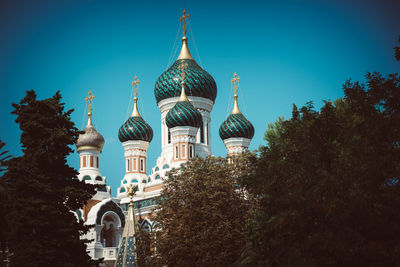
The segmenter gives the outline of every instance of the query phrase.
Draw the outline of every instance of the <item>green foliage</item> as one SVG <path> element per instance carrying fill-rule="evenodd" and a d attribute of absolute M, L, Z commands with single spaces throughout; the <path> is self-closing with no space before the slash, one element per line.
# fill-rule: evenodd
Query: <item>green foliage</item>
<path fill-rule="evenodd" d="M 156 216 L 156 221 L 159 227 L 157 242 L 157 252 L 162 264 L 170 266 L 227 266 L 234 262 L 239 255 L 244 243 L 244 229 L 246 214 L 248 208 L 243 191 L 237 185 L 237 176 L 234 171 L 240 172 L 241 168 L 238 164 L 228 164 L 225 159 L 209 157 L 204 159 L 196 158 L 183 165 L 180 170 L 173 170 L 167 174 L 169 178 L 165 181 L 165 185 L 160 198 L 159 210 Z"/>
<path fill-rule="evenodd" d="M 248 228 L 248 235 L 251 245 L 242 256 L 242 265 L 261 266 L 397 266 L 400 261 L 400 215 L 399 211 L 400 207 L 400 80 L 398 75 L 390 75 L 386 78 L 378 73 L 368 73 L 366 85 L 347 81 L 344 85 L 345 97 L 334 102 L 326 102 L 319 112 L 315 111 L 311 102 L 299 109 L 294 106 L 291 120 L 280 120 L 268 128 L 265 137 L 268 144 L 260 148 L 260 155 L 257 160 L 254 174 L 242 180 L 249 191 L 257 196 L 258 204 Z"/>
<path fill-rule="evenodd" d="M 3 178 L 3 175 L 6 169 L 6 161 L 12 156 L 8 155 L 7 156 L 8 151 L 2 151 L 5 145 L 5 143 L 0 140 L 0 214 L 4 215 L 7 211 L 7 205 L 9 201 L 9 197 L 8 193 L 7 186 Z M 1 216 L 0 219 L 0 250 L 3 251 L 6 249 L 7 243 L 7 239 L 8 225 L 6 219 L 5 221 L 5 216 Z"/>
<path fill-rule="evenodd" d="M 85 242 L 80 239 L 80 234 L 87 232 L 88 227 L 78 222 L 72 211 L 82 207 L 95 192 L 95 187 L 81 182 L 76 178 L 77 172 L 66 164 L 66 156 L 73 151 L 71 147 L 76 141 L 79 133 L 70 119 L 71 109 L 65 112 L 59 91 L 51 98 L 43 100 L 37 100 L 33 90 L 28 92 L 19 104 L 12 104 L 15 110 L 11 112 L 17 116 L 16 120 L 22 131 L 21 140 L 23 156 L 14 158 L 7 162 L 7 172 L 4 176 L 11 200 L 7 216 L 10 226 L 8 238 L 13 255 L 11 259 L 11 266 L 91 266 L 90 258 L 87 254 Z"/>

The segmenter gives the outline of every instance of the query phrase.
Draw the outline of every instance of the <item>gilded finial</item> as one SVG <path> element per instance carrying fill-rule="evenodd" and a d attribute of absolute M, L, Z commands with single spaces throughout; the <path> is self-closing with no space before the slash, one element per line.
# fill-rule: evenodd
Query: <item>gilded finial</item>
<path fill-rule="evenodd" d="M 184 70 L 188 67 L 188 63 L 184 62 L 183 62 L 179 65 L 178 69 L 181 70 L 181 80 L 182 78 L 181 85 L 181 94 L 179 100 L 180 101 L 189 101 L 186 95 L 185 90 L 185 72 Z"/>
<path fill-rule="evenodd" d="M 137 86 L 138 86 L 140 82 L 139 78 L 138 80 L 136 74 L 134 77 L 134 82 L 133 80 L 131 84 L 133 88 L 134 86 L 134 106 L 133 111 L 131 116 L 134 117 L 139 117 L 141 116 L 138 110 L 137 105 L 137 99 L 138 101 L 137 94 Z"/>
<path fill-rule="evenodd" d="M 235 72 L 232 79 L 231 78 L 231 83 L 234 84 L 234 105 L 233 109 L 231 113 L 234 114 L 239 114 L 241 113 L 238 106 L 238 100 L 237 102 L 238 95 L 237 97 L 238 88 L 237 83 L 239 82 L 240 78 L 241 77 L 238 77 L 236 72 Z"/>
<path fill-rule="evenodd" d="M 91 119 L 92 113 L 92 102 L 95 97 L 94 95 L 93 95 L 91 90 L 89 90 L 88 95 L 85 99 L 86 102 L 88 102 L 88 121 L 87 125 L 92 125 Z"/>
<path fill-rule="evenodd" d="M 183 31 L 182 43 L 182 47 L 179 55 L 177 59 L 177 60 L 182 59 L 192 59 L 193 61 L 193 57 L 192 57 L 188 48 L 188 39 L 186 36 L 187 31 L 186 18 L 187 20 L 190 16 L 190 14 L 186 14 L 186 8 L 185 10 L 184 8 L 182 17 L 179 18 L 180 23 L 181 22 L 183 21 L 182 29 Z"/>
<path fill-rule="evenodd" d="M 182 15 L 183 13 L 182 17 L 179 18 L 180 23 L 182 20 L 183 22 L 183 27 L 182 25 L 183 35 L 185 38 L 187 30 L 186 19 L 188 19 L 190 16 L 190 14 L 186 14 L 186 9 L 183 9 Z"/>
<path fill-rule="evenodd" d="M 138 186 L 136 185 L 130 184 L 130 186 L 128 188 L 128 194 L 130 198 L 130 203 L 134 204 L 133 203 L 133 198 L 136 193 L 138 189 Z"/>

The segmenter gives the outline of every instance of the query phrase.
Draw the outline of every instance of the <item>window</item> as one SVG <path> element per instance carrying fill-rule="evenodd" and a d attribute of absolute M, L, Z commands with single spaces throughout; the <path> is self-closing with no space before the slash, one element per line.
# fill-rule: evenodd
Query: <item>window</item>
<path fill-rule="evenodd" d="M 94 179 L 97 181 L 102 181 L 102 178 L 99 176 L 98 176 Z"/>
<path fill-rule="evenodd" d="M 169 127 L 168 129 L 168 144 L 172 143 L 171 142 L 171 135 Z"/>
<path fill-rule="evenodd" d="M 163 167 L 163 169 L 169 169 L 169 165 L 168 164 L 164 164 Z"/>
<path fill-rule="evenodd" d="M 90 176 L 86 175 L 87 176 L 84 176 L 82 180 L 84 181 L 89 180 L 91 180 Z"/>
<path fill-rule="evenodd" d="M 178 159 L 179 158 L 179 154 L 177 153 L 179 152 L 178 149 L 179 151 L 178 146 L 175 146 L 175 159 Z"/>
<path fill-rule="evenodd" d="M 125 188 L 123 186 L 120 190 L 120 193 L 126 192 Z"/>
<path fill-rule="evenodd" d="M 144 159 L 140 159 L 140 171 L 142 171 L 143 173 L 144 169 Z"/>
<path fill-rule="evenodd" d="M 190 159 L 193 158 L 193 153 L 194 155 L 193 150 L 193 145 L 189 145 L 189 157 Z"/>
<path fill-rule="evenodd" d="M 94 161 L 93 156 L 90 156 L 90 167 L 94 167 Z"/>
<path fill-rule="evenodd" d="M 160 176 L 158 174 L 155 178 L 156 180 L 160 179 Z"/>
<path fill-rule="evenodd" d="M 204 143 L 204 127 L 203 124 L 200 128 L 200 143 Z"/>
<path fill-rule="evenodd" d="M 209 144 L 208 138 L 209 134 L 208 136 L 209 130 L 208 126 L 209 126 L 207 122 L 206 127 L 206 144 Z"/>
<path fill-rule="evenodd" d="M 138 183 L 138 180 L 136 179 L 132 179 L 131 183 Z"/>
<path fill-rule="evenodd" d="M 127 180 L 125 180 L 124 179 L 123 184 L 126 184 L 127 182 Z"/>
<path fill-rule="evenodd" d="M 185 144 L 181 144 L 181 158 L 184 159 L 186 158 L 186 145 Z"/>
<path fill-rule="evenodd" d="M 99 168 L 99 157 L 96 157 L 96 167 Z"/>
<path fill-rule="evenodd" d="M 159 171 L 159 167 L 157 166 L 155 169 L 156 172 Z"/>
<path fill-rule="evenodd" d="M 127 168 L 128 173 L 130 170 L 130 161 L 131 160 L 127 159 L 127 164 L 126 162 Z"/>
<path fill-rule="evenodd" d="M 86 156 L 83 156 L 83 160 L 82 163 L 83 167 L 86 167 Z"/>

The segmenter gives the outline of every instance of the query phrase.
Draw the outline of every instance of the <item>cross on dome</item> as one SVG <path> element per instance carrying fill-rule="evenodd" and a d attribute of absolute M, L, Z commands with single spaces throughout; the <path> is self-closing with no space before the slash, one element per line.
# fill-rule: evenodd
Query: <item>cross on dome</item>
<path fill-rule="evenodd" d="M 182 17 L 179 18 L 180 23 L 182 20 L 183 22 L 183 27 L 182 25 L 183 32 L 183 36 L 186 36 L 187 29 L 186 20 L 187 19 L 190 17 L 190 14 L 186 14 L 186 9 L 183 9 L 183 10 L 182 14 L 183 13 Z"/>
<path fill-rule="evenodd" d="M 236 95 L 238 90 L 237 87 L 237 83 L 240 79 L 240 77 L 238 77 L 236 72 L 232 75 L 235 77 L 231 79 L 231 83 L 234 84 L 234 94 Z"/>
<path fill-rule="evenodd" d="M 138 80 L 136 74 L 134 77 L 134 81 L 131 82 L 132 86 L 134 86 L 134 97 L 137 97 L 137 86 L 138 86 L 140 82 L 139 78 Z"/>

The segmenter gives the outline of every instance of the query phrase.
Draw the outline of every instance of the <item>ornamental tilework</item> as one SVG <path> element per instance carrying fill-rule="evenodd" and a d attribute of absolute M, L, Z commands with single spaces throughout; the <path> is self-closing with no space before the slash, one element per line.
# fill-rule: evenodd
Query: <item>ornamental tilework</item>
<path fill-rule="evenodd" d="M 140 140 L 144 141 L 151 142 L 151 141 L 153 137 L 153 131 L 149 124 L 145 122 L 143 118 L 138 116 L 133 116 L 135 117 L 130 117 L 120 128 L 118 134 L 119 139 L 122 143 L 123 142 L 131 140 Z"/>
<path fill-rule="evenodd" d="M 190 126 L 199 128 L 202 124 L 202 116 L 200 112 L 196 109 L 194 107 L 189 101 L 180 101 L 176 103 L 176 105 L 167 113 L 166 118 L 166 125 L 170 128 L 172 128 L 178 126 Z"/>
<path fill-rule="evenodd" d="M 185 89 L 186 95 L 206 98 L 212 100 L 214 103 L 217 93 L 217 86 L 212 76 L 204 70 L 192 59 L 181 59 L 176 61 L 172 66 L 159 77 L 156 83 L 154 92 L 157 103 L 165 99 L 179 96 L 181 91 L 181 71 L 179 67 L 182 63 L 186 63 L 189 65 L 185 70 L 185 81 L 186 87 Z"/>
<path fill-rule="evenodd" d="M 219 132 L 219 134 L 222 140 L 223 140 L 234 137 L 239 137 L 251 139 L 254 135 L 254 127 L 251 123 L 251 122 L 246 119 L 243 114 L 239 113 L 240 114 L 230 114 L 229 116 L 220 127 Z"/>

